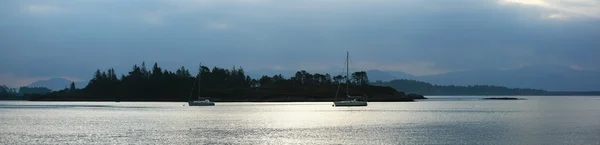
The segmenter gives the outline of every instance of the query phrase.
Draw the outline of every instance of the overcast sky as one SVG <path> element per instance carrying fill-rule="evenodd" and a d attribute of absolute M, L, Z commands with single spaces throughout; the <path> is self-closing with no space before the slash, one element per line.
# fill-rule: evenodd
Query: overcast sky
<path fill-rule="evenodd" d="M 0 83 L 12 86 L 26 85 L 34 81 L 54 77 L 64 77 L 73 80 L 89 79 L 95 69 L 115 68 L 118 73 L 124 73 L 130 70 L 133 64 L 158 62 L 162 67 L 172 70 L 182 65 L 196 71 L 198 63 L 229 68 L 234 65 L 243 67 L 248 71 L 262 71 L 270 69 L 287 70 L 303 69 L 316 71 L 342 67 L 346 50 L 351 52 L 351 67 L 362 69 L 376 69 L 402 71 L 416 75 L 427 75 L 462 70 L 489 68 L 512 68 L 538 64 L 566 66 L 579 69 L 600 69 L 600 1 L 596 0 L 293 0 L 91 0 L 1 0 L 0 5 Z"/>

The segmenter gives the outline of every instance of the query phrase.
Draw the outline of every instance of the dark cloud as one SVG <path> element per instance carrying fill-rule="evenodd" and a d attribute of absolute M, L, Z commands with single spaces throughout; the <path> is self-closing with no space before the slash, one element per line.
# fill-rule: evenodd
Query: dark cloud
<path fill-rule="evenodd" d="M 175 68 L 181 65 L 195 68 L 200 61 L 209 65 L 228 66 L 241 65 L 248 69 L 283 67 L 289 69 L 313 69 L 327 67 L 339 67 L 346 51 L 351 51 L 353 62 L 370 65 L 360 65 L 366 69 L 386 67 L 404 71 L 413 69 L 415 73 L 426 73 L 483 68 L 507 68 L 531 64 L 547 64 L 570 65 L 598 69 L 599 58 L 593 54 L 599 54 L 600 23 L 597 17 L 584 16 L 559 19 L 551 19 L 543 17 L 561 10 L 541 7 L 504 4 L 497 1 L 464 0 L 450 1 L 417 1 L 411 0 L 395 1 L 296 1 L 292 2 L 274 1 L 150 1 L 17 1 L 0 1 L 0 73 L 11 73 L 26 76 L 70 76 L 86 78 L 97 68 L 115 68 L 122 72 L 128 71 L 132 65 L 146 61 L 151 63 L 156 61 L 168 68 Z"/>

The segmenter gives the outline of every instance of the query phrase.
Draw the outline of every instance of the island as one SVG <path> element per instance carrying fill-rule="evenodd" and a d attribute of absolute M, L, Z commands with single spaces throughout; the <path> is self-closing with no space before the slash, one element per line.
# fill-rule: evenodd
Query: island
<path fill-rule="evenodd" d="M 521 98 L 507 97 L 491 97 L 489 98 L 483 98 L 483 100 L 526 100 L 525 98 Z"/>
<path fill-rule="evenodd" d="M 550 91 L 538 89 L 522 88 L 509 88 L 501 86 L 487 85 L 470 85 L 466 86 L 444 85 L 431 84 L 431 83 L 414 80 L 406 79 L 398 79 L 386 82 L 382 81 L 377 81 L 370 83 L 371 85 L 391 87 L 403 92 L 410 93 L 418 93 L 423 95 L 434 96 L 596 96 L 600 95 L 600 91 L 586 91 L 578 92 Z M 502 99 L 506 100 L 511 98 L 491 98 L 496 100 Z"/>
<path fill-rule="evenodd" d="M 156 62 L 150 70 L 143 62 L 140 66 L 136 65 L 126 74 L 118 77 L 114 69 L 97 70 L 87 86 L 81 89 L 75 88 L 73 82 L 69 88 L 41 95 L 31 95 L 29 101 L 163 101 L 186 102 L 197 97 L 211 98 L 214 102 L 328 102 L 347 99 L 347 95 L 360 96 L 371 102 L 410 102 L 416 99 L 427 99 L 421 94 L 406 94 L 391 87 L 370 85 L 366 71 L 353 72 L 349 78 L 341 75 L 333 76 L 329 74 L 312 73 L 302 70 L 289 77 L 281 75 L 265 76 L 258 78 L 252 78 L 246 75 L 241 67 L 234 67 L 230 69 L 215 67 L 211 69 L 205 66 L 200 66 L 197 75 L 192 75 L 186 67 L 181 67 L 174 72 L 162 69 Z"/>

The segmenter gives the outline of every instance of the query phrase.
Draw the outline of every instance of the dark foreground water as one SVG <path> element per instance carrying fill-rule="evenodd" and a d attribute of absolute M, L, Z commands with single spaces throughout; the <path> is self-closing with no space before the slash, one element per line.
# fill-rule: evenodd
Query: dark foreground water
<path fill-rule="evenodd" d="M 345 108 L 331 107 L 331 103 L 219 103 L 213 107 L 188 107 L 186 103 L 94 102 L 44 102 L 0 101 L 0 144 L 545 144 L 600 144 L 600 97 L 574 97 L 525 97 L 530 100 L 503 101 L 499 100 L 478 100 L 471 97 L 460 99 L 452 99 L 458 97 L 429 97 L 434 99 L 419 102 L 381 103 L 371 102 L 368 107 Z"/>

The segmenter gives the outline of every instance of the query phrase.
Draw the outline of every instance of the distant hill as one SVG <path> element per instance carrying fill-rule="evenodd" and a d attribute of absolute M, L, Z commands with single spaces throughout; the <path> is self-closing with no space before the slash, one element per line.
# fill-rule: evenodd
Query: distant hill
<path fill-rule="evenodd" d="M 62 78 L 52 78 L 50 79 L 37 81 L 31 84 L 27 85 L 29 87 L 43 87 L 48 88 L 55 91 L 64 89 L 70 85 L 72 81 Z M 87 85 L 87 81 L 83 81 L 81 82 L 75 82 L 77 88 L 82 88 L 86 86 Z"/>
<path fill-rule="evenodd" d="M 367 73 L 369 75 L 369 79 L 373 82 L 377 80 L 385 81 L 389 81 L 402 78 L 418 80 L 441 85 L 460 85 L 464 86 L 473 85 L 487 85 L 504 86 L 510 88 L 526 88 L 541 89 L 551 91 L 600 91 L 600 72 L 587 70 L 576 70 L 571 68 L 558 66 L 550 66 L 539 65 L 533 66 L 503 70 L 493 69 L 483 69 L 452 72 L 443 74 L 422 76 L 416 76 L 397 74 L 395 77 L 394 72 L 373 70 L 367 72 L 374 72 L 373 74 Z"/>
<path fill-rule="evenodd" d="M 372 70 L 368 70 L 367 73 L 370 81 L 374 82 L 377 81 L 389 81 L 399 79 L 411 79 L 416 78 L 416 77 L 407 73 L 395 71 L 390 71 Z"/>
<path fill-rule="evenodd" d="M 596 91 L 600 90 L 600 72 L 581 70 L 577 70 L 566 67 L 550 66 L 531 66 L 521 68 L 505 70 L 475 70 L 459 72 L 455 72 L 433 76 L 427 76 L 418 80 L 421 80 L 437 84 L 446 85 L 466 85 L 481 84 L 505 86 L 515 88 L 530 88 L 543 89 L 551 91 Z"/>
<path fill-rule="evenodd" d="M 510 88 L 499 86 L 482 85 L 466 86 L 456 86 L 452 85 L 446 86 L 440 85 L 436 85 L 420 81 L 403 79 L 399 79 L 388 82 L 378 82 L 372 83 L 373 85 L 384 86 L 388 86 L 400 91 L 408 93 L 417 93 L 425 95 L 541 95 L 550 94 L 544 90 L 530 89 L 514 88 Z"/>

